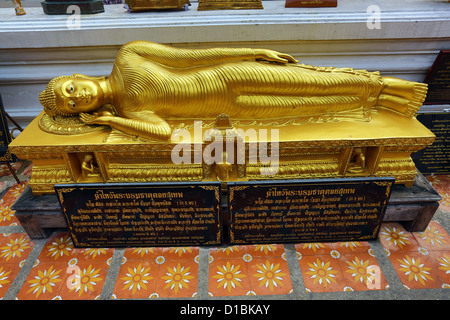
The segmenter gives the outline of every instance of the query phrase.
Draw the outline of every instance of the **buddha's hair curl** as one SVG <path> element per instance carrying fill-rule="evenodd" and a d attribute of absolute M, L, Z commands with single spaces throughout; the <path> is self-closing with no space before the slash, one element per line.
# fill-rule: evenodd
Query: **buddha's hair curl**
<path fill-rule="evenodd" d="M 65 116 L 71 116 L 71 114 L 65 113 L 60 110 L 59 109 L 56 104 L 56 96 L 54 90 L 55 83 L 59 80 L 63 78 L 74 78 L 78 76 L 59 76 L 52 79 L 48 84 L 45 90 L 39 94 L 39 101 L 43 106 L 45 111 L 48 115 L 53 117 L 58 115 Z"/>

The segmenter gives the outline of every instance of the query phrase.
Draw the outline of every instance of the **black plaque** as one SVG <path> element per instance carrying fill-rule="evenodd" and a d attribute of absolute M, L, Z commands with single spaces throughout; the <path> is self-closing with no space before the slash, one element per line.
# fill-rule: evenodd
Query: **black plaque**
<path fill-rule="evenodd" d="M 229 226 L 229 235 L 230 243 L 236 244 L 295 242 L 314 242 L 371 240 L 376 239 L 390 195 L 391 189 L 395 178 L 352 178 L 350 179 L 338 179 L 254 182 L 237 182 L 228 184 Z"/>
<path fill-rule="evenodd" d="M 419 113 L 416 118 L 436 135 L 436 139 L 432 145 L 413 154 L 411 156 L 415 163 L 417 168 L 421 173 L 426 174 L 436 173 L 437 174 L 450 174 L 450 113 L 444 113 Z"/>
<path fill-rule="evenodd" d="M 132 184 L 77 184 L 55 185 L 55 189 L 67 222 L 75 247 L 128 247 L 161 246 L 212 245 L 221 244 L 222 234 L 222 225 L 220 213 L 221 182 L 201 183 L 189 183 L 154 183 Z"/>
<path fill-rule="evenodd" d="M 428 91 L 426 99 L 424 104 L 450 104 L 450 50 L 442 50 L 438 55 L 426 78 L 425 78 L 424 82 L 428 84 Z"/>

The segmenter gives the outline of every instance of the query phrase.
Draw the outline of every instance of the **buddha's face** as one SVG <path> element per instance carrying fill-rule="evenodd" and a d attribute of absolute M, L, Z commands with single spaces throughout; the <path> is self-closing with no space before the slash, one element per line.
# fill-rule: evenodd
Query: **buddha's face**
<path fill-rule="evenodd" d="M 54 90 L 56 97 L 56 104 L 59 110 L 65 113 L 74 114 L 93 111 L 102 105 L 103 99 L 103 92 L 98 81 L 89 79 L 74 77 L 65 77 L 60 79 L 55 83 Z"/>

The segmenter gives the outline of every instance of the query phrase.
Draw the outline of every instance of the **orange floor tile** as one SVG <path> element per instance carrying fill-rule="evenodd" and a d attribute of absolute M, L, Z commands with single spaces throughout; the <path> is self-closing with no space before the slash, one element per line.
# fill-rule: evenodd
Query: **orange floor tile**
<path fill-rule="evenodd" d="M 431 221 L 427 227 L 425 231 L 421 232 L 412 233 L 415 239 L 420 246 L 421 247 L 431 251 L 439 250 L 439 251 L 443 250 L 450 251 L 450 238 L 445 230 L 439 223 L 435 221 Z"/>
<path fill-rule="evenodd" d="M 99 296 L 109 267 L 109 263 L 113 253 L 114 249 L 78 249 L 74 248 L 70 235 L 66 232 L 60 232 L 55 234 L 47 241 L 19 293 L 17 297 L 21 300 L 57 299 L 68 299 L 72 300 L 81 299 L 93 299 Z"/>
<path fill-rule="evenodd" d="M 391 252 L 396 251 L 413 251 L 417 249 L 419 245 L 413 235 L 405 230 L 399 223 L 384 223 L 381 228 L 379 234 L 379 240 L 383 247 Z"/>
<path fill-rule="evenodd" d="M 19 184 L 16 183 L 10 187 L 7 192 L 0 201 L 0 226 L 10 226 L 19 225 L 19 221 L 17 219 L 14 215 L 15 211 L 11 209 L 11 207 L 22 192 L 25 188 L 28 182 L 23 182 Z"/>
<path fill-rule="evenodd" d="M 450 237 L 443 227 L 437 221 L 431 221 L 427 228 L 424 232 L 416 232 L 410 233 L 403 229 L 400 224 L 396 223 L 384 224 L 380 233 L 380 242 L 385 249 L 393 266 L 403 285 L 407 289 L 416 289 L 447 288 L 450 283 L 450 273 L 448 263 L 448 258 L 450 255 Z"/>
<path fill-rule="evenodd" d="M 14 279 L 17 275 L 23 263 L 27 258 L 32 249 L 34 244 L 25 233 L 16 233 L 4 234 L 0 233 L 0 297 L 2 299 Z"/>
<path fill-rule="evenodd" d="M 442 282 L 438 278 L 433 269 L 431 261 L 425 256 L 418 252 L 395 252 L 390 255 L 390 259 L 405 288 L 410 289 L 440 288 L 442 286 Z"/>
<path fill-rule="evenodd" d="M 285 257 L 284 246 L 279 244 L 271 244 L 267 245 L 230 246 L 222 248 L 210 249 L 209 256 L 209 283 L 208 292 L 210 297 L 219 296 L 265 295 L 289 294 L 292 290 L 288 266 Z"/>
<path fill-rule="evenodd" d="M 191 297 L 195 296 L 197 292 L 198 272 L 198 263 L 199 247 L 175 247 L 171 248 L 127 248 L 125 251 L 118 277 L 114 290 L 114 298 L 143 298 L 176 297 Z"/>
<path fill-rule="evenodd" d="M 1 264 L 6 263 L 18 263 L 26 259 L 34 245 L 33 241 L 31 241 L 27 234 L 23 233 L 12 233 L 8 234 L 0 234 L 0 260 Z"/>
<path fill-rule="evenodd" d="M 442 199 L 440 202 L 440 208 L 445 211 L 450 212 L 450 175 L 431 175 L 427 177 L 427 180 L 430 181 L 433 186 L 436 190 L 441 195 Z"/>
<path fill-rule="evenodd" d="M 17 275 L 20 269 L 20 267 L 16 264 L 2 263 L 0 266 L 0 299 L 2 299 L 5 295 L 10 286 L 11 286 L 12 282 Z"/>
<path fill-rule="evenodd" d="M 316 243 L 296 244 L 295 246 L 298 253 L 299 262 L 307 292 L 326 292 L 374 290 L 387 289 L 388 285 L 386 280 L 375 258 L 368 242 L 336 242 L 334 243 Z"/>

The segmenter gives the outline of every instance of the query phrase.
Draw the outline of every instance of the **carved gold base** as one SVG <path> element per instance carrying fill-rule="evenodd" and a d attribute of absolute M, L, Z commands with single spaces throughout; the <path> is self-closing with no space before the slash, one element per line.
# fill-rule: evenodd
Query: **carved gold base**
<path fill-rule="evenodd" d="M 19 157 L 34 162 L 30 184 L 34 194 L 54 193 L 53 185 L 65 183 L 161 182 L 166 181 L 209 181 L 213 180 L 230 181 L 359 177 L 374 177 L 393 176 L 398 184 L 412 185 L 418 172 L 409 155 L 429 145 L 435 140 L 434 135 L 414 118 L 406 118 L 387 111 L 372 114 L 372 121 L 336 121 L 332 122 L 278 125 L 272 121 L 270 125 L 239 122 L 239 127 L 232 125 L 234 133 L 242 129 L 236 138 L 223 135 L 223 139 L 216 135 L 212 140 L 206 129 L 214 127 L 214 122 L 204 122 L 200 134 L 200 139 L 196 138 L 194 126 L 187 126 L 187 122 L 171 122 L 173 129 L 184 127 L 193 138 L 189 141 L 178 142 L 144 141 L 131 137 L 118 137 L 108 129 L 73 135 L 56 135 L 42 131 L 38 125 L 40 114 L 10 145 L 10 150 Z M 173 150 L 189 152 L 183 163 L 177 164 L 173 157 L 181 155 Z M 275 157 L 276 149 L 270 138 L 278 136 L 278 162 Z M 222 151 L 227 152 L 227 162 L 211 161 L 211 157 L 222 159 Z M 216 127 L 216 132 L 226 133 L 225 127 Z M 269 161 L 263 159 L 262 155 L 268 156 Z M 212 144 L 216 143 L 213 153 Z"/>
<path fill-rule="evenodd" d="M 263 9 L 263 6 L 261 0 L 199 0 L 198 11 L 209 10 L 221 10 L 250 9 Z"/>

